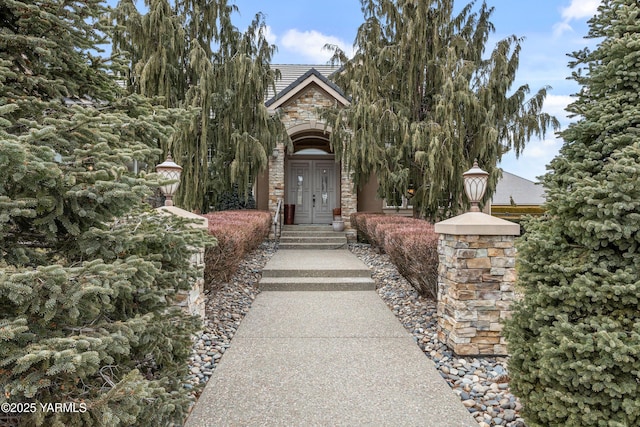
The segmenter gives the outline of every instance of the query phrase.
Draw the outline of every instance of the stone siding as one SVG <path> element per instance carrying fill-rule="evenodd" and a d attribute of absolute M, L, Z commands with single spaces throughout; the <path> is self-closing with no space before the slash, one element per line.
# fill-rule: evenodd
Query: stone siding
<path fill-rule="evenodd" d="M 439 240 L 438 301 L 437 308 L 439 319 L 438 338 L 459 355 L 507 355 L 506 340 L 502 335 L 503 321 L 511 316 L 511 305 L 514 299 L 514 285 L 516 278 L 514 236 L 472 235 L 457 235 L 441 234 Z"/>
<path fill-rule="evenodd" d="M 291 128 L 295 126 L 309 122 L 319 122 L 319 117 L 317 113 L 317 108 L 330 107 L 334 105 L 335 101 L 332 97 L 322 90 L 316 85 L 312 84 L 305 89 L 295 98 L 282 107 L 283 118 L 282 120 L 287 129 Z"/>
<path fill-rule="evenodd" d="M 345 223 L 347 230 L 351 231 L 352 227 L 350 221 L 350 214 L 357 212 L 357 192 L 354 191 L 354 187 L 350 172 L 344 165 L 341 172 L 341 214 Z"/>
<path fill-rule="evenodd" d="M 270 157 L 269 162 L 269 211 L 273 213 L 276 211 L 278 199 L 284 199 L 285 195 L 285 172 L 284 168 L 285 160 L 285 147 L 284 143 L 278 143 L 277 147 L 278 153 L 277 158 Z"/>
<path fill-rule="evenodd" d="M 191 289 L 187 291 L 181 290 L 177 292 L 176 299 L 176 304 L 184 310 L 188 314 L 199 317 L 201 320 L 205 320 L 205 305 L 206 301 L 204 291 L 204 279 L 203 275 L 204 271 L 204 248 L 198 248 L 197 252 L 193 254 L 190 261 L 198 270 L 198 277 L 192 282 Z"/>

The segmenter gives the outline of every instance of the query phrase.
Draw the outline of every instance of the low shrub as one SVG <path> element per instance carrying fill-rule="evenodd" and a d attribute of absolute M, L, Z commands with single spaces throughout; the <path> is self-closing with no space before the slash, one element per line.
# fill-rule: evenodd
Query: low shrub
<path fill-rule="evenodd" d="M 434 232 L 432 224 L 426 223 L 425 225 L 416 227 L 410 225 L 388 235 L 385 244 L 385 249 L 401 274 L 423 295 L 437 299 L 438 262 L 438 234 Z"/>
<path fill-rule="evenodd" d="M 380 213 L 357 212 L 350 215 L 350 222 L 352 226 L 357 232 L 358 236 L 358 240 L 369 243 L 369 239 L 368 234 L 366 230 L 366 222 L 369 217 L 377 217 L 384 216 L 384 214 Z"/>
<path fill-rule="evenodd" d="M 374 244 L 382 249 L 386 252 L 388 252 L 385 242 L 387 235 L 414 225 L 415 219 L 390 215 L 386 215 L 378 218 L 373 218 L 367 221 L 367 228 L 371 236 L 371 243 Z"/>
<path fill-rule="evenodd" d="M 209 247 L 205 252 L 205 286 L 211 290 L 217 290 L 222 282 L 228 281 L 236 271 L 239 263 L 246 254 L 259 246 L 269 233 L 271 224 L 271 216 L 269 212 L 253 210 L 241 210 L 237 211 L 225 211 L 211 213 L 204 215 L 209 221 L 209 233 L 217 239 L 217 246 Z"/>
<path fill-rule="evenodd" d="M 396 266 L 398 270 L 420 294 L 436 299 L 437 295 L 438 245 L 438 235 L 434 230 L 433 224 L 423 220 L 398 216 L 370 213 L 355 213 L 350 216 L 351 223 L 365 239 L 380 250 L 388 254 L 391 260 Z"/>

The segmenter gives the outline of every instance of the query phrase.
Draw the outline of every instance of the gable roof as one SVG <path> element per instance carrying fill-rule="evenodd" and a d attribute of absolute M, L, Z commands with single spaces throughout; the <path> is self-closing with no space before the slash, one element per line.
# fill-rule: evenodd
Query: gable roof
<path fill-rule="evenodd" d="M 270 90 L 267 99 L 271 98 L 282 91 L 301 76 L 311 69 L 314 69 L 325 77 L 330 78 L 332 74 L 339 70 L 340 66 L 335 65 L 311 64 L 272 64 L 270 68 L 279 70 L 281 75 L 280 79 L 276 81 L 275 86 L 276 92 L 274 93 Z"/>
<path fill-rule="evenodd" d="M 292 98 L 311 83 L 315 83 L 343 104 L 348 104 L 349 100 L 341 89 L 327 77 L 331 76 L 340 67 L 327 65 L 273 65 L 272 67 L 280 70 L 281 74 L 281 79 L 276 82 L 276 94 L 271 96 L 264 104 L 270 109 L 276 109 L 288 100 Z"/>
<path fill-rule="evenodd" d="M 544 189 L 541 184 L 529 180 L 507 172 L 503 171 L 503 176 L 498 182 L 492 200 L 492 205 L 511 205 L 512 201 L 517 205 L 541 205 L 545 203 L 545 196 Z"/>

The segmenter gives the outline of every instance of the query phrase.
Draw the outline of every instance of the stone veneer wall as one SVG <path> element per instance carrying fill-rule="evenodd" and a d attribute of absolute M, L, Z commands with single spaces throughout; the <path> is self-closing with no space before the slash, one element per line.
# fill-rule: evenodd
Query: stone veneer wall
<path fill-rule="evenodd" d="M 204 248 L 197 248 L 197 252 L 192 255 L 191 262 L 198 270 L 198 276 L 192 284 L 190 291 L 178 291 L 176 298 L 177 305 L 183 309 L 188 314 L 199 317 L 203 321 L 206 314 L 205 310 L 204 277 L 204 255 L 205 249 Z"/>
<path fill-rule="evenodd" d="M 283 115 L 282 120 L 287 129 L 309 129 L 324 130 L 324 122 L 321 122 L 316 110 L 321 107 L 331 107 L 337 101 L 317 86 L 313 84 L 302 91 L 300 95 L 284 105 L 281 109 Z M 285 197 L 285 154 L 284 143 L 280 143 L 277 147 L 279 154 L 276 159 L 270 158 L 269 169 L 269 208 L 273 213 L 277 206 L 277 200 Z M 349 172 L 344 169 L 341 172 L 341 184 L 340 188 L 342 216 L 345 220 L 345 224 L 350 225 L 349 220 L 350 214 L 357 211 L 357 195 L 353 190 L 353 185 Z"/>
<path fill-rule="evenodd" d="M 285 154 L 285 148 L 284 143 L 278 143 L 277 146 L 278 154 L 277 158 L 270 157 L 269 162 L 269 184 L 268 188 L 269 194 L 269 211 L 273 213 L 276 211 L 278 199 L 284 199 L 285 195 L 285 172 L 284 168 Z"/>
<path fill-rule="evenodd" d="M 357 212 L 357 192 L 354 191 L 354 187 L 350 171 L 343 165 L 341 173 L 341 214 L 347 228 L 347 229 L 351 229 L 350 216 L 353 213 Z"/>
<path fill-rule="evenodd" d="M 503 321 L 511 315 L 511 305 L 514 299 L 514 284 L 516 279 L 515 260 L 516 250 L 514 246 L 515 236 L 505 235 L 459 235 L 441 234 L 439 241 L 439 270 L 437 311 L 439 318 L 438 336 L 440 341 L 446 343 L 457 355 L 507 355 L 505 339 L 502 335 Z"/>
<path fill-rule="evenodd" d="M 319 121 L 319 117 L 317 113 L 317 108 L 328 107 L 332 107 L 336 101 L 324 91 L 320 89 L 317 85 L 311 84 L 305 89 L 295 98 L 286 103 L 282 108 L 283 117 L 283 121 L 287 129 L 291 128 L 295 126 L 309 122 Z"/>
<path fill-rule="evenodd" d="M 201 320 L 205 320 L 204 271 L 204 257 L 205 247 L 193 248 L 196 250 L 189 261 L 197 268 L 198 274 L 196 279 L 191 285 L 191 289 L 187 291 L 179 290 L 176 296 L 176 305 L 180 307 L 187 313 L 191 315 L 198 316 Z M 193 224 L 190 226 L 201 228 L 208 229 L 208 220 L 200 215 L 197 215 L 174 206 L 164 206 L 157 209 L 163 212 L 191 219 L 201 220 L 201 224 Z"/>

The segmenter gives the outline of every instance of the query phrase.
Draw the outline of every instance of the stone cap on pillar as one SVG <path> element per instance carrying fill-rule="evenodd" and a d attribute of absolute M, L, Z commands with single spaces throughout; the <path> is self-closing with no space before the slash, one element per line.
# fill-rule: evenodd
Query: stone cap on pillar
<path fill-rule="evenodd" d="M 163 213 L 168 214 L 172 214 L 180 217 L 198 221 L 192 224 L 193 227 L 198 228 L 208 229 L 208 219 L 202 216 L 185 210 L 174 206 L 162 206 L 157 209 Z"/>
<path fill-rule="evenodd" d="M 435 232 L 440 234 L 459 235 L 493 235 L 498 236 L 503 235 L 520 236 L 520 225 L 515 223 L 491 216 L 481 212 L 468 212 L 461 215 L 439 222 L 435 224 Z"/>

